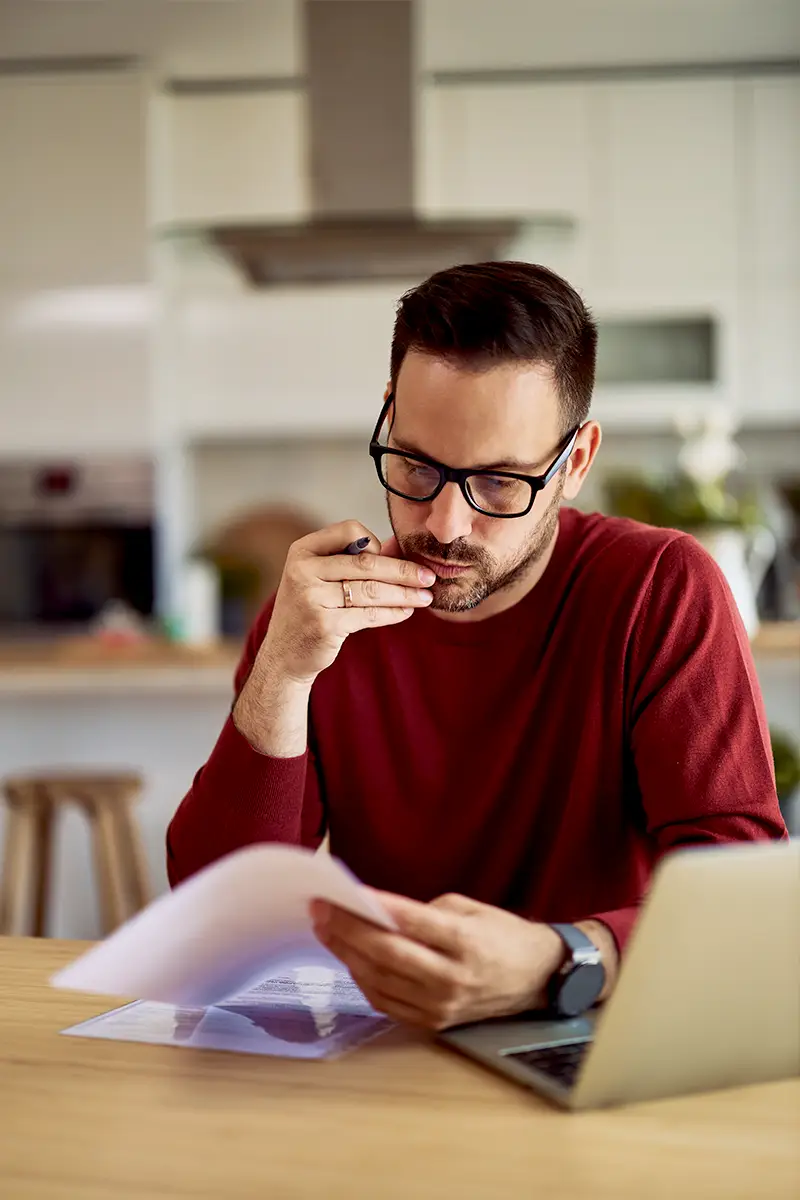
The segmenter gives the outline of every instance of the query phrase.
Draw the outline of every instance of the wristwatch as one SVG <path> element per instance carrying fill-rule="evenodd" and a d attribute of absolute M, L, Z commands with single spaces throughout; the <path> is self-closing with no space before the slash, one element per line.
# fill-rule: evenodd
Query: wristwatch
<path fill-rule="evenodd" d="M 602 991 L 605 981 L 605 974 L 600 952 L 590 938 L 573 924 L 551 924 L 551 928 L 560 936 L 569 952 L 569 956 L 563 966 L 552 976 L 549 986 L 549 999 L 551 1011 L 559 1017 L 574 1017 L 586 1011 L 596 1002 Z"/>

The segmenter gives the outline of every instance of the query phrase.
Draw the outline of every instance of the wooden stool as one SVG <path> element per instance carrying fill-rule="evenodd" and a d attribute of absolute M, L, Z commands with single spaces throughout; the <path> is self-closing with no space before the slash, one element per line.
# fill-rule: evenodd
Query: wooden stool
<path fill-rule="evenodd" d="M 2 786 L 7 812 L 3 872 L 0 878 L 0 934 L 44 936 L 52 847 L 52 823 L 58 805 L 73 803 L 83 809 L 91 827 L 103 930 L 107 934 L 142 908 L 150 899 L 145 857 L 132 807 L 142 791 L 142 779 L 136 774 L 82 774 L 75 773 L 20 777 L 5 780 Z"/>

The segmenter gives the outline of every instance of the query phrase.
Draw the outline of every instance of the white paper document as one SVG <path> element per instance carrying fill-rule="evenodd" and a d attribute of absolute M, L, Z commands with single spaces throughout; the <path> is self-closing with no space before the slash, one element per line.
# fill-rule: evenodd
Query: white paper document
<path fill-rule="evenodd" d="M 246 993 L 233 997 L 220 1006 L 190 1007 L 140 1001 L 98 1016 L 64 1031 L 69 1036 L 231 1051 L 252 1054 L 317 1060 L 335 1058 L 392 1028 L 392 1022 L 374 1010 L 341 965 L 335 968 L 325 964 L 320 953 L 314 962 L 292 969 L 286 974 L 265 980 Z"/>
<path fill-rule="evenodd" d="M 53 986 L 87 992 L 137 998 L 187 1008 L 215 1006 L 247 993 L 271 974 L 294 979 L 294 973 L 312 965 L 341 973 L 343 968 L 314 938 L 309 912 L 311 899 L 324 899 L 389 930 L 395 926 L 373 895 L 335 858 L 300 848 L 277 845 L 254 845 L 227 856 L 153 902 L 125 925 L 52 978 Z"/>

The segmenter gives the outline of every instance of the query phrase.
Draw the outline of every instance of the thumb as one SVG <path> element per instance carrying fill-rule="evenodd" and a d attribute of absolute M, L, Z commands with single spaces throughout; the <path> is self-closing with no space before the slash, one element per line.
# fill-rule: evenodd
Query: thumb
<path fill-rule="evenodd" d="M 403 556 L 398 542 L 395 536 L 393 534 L 382 543 L 380 552 L 382 556 L 396 558 L 402 558 Z"/>

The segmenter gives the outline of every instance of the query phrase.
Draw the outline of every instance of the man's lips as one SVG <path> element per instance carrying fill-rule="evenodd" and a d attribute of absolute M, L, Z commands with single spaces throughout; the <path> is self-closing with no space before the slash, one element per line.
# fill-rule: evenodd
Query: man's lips
<path fill-rule="evenodd" d="M 420 555 L 415 555 L 421 565 L 428 567 L 441 579 L 455 578 L 470 570 L 470 565 L 446 563 Z"/>

